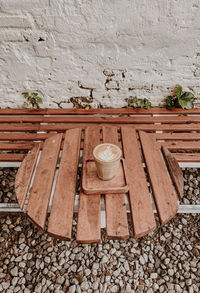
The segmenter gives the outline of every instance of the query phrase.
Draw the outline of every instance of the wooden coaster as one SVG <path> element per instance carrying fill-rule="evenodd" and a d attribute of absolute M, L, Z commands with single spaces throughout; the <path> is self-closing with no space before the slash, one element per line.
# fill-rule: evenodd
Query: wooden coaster
<path fill-rule="evenodd" d="M 128 186 L 126 174 L 125 170 L 125 166 L 124 159 L 121 159 L 119 168 L 116 175 L 113 179 L 105 181 L 100 179 L 97 174 L 96 166 L 94 161 L 92 160 L 87 160 L 84 167 L 83 171 L 82 182 L 82 188 L 85 194 L 93 194 L 120 193 L 126 193 L 128 190 Z"/>

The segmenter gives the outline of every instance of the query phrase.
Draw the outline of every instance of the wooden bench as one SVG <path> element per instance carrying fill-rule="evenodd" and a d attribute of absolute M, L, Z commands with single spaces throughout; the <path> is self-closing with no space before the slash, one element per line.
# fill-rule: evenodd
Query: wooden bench
<path fill-rule="evenodd" d="M 1 161 L 23 161 L 18 171 L 15 184 L 17 198 L 21 208 L 25 210 L 30 219 L 43 229 L 47 226 L 47 231 L 50 235 L 63 239 L 71 239 L 73 214 L 77 181 L 77 171 L 81 153 L 83 153 L 83 165 L 85 160 L 91 158 L 93 148 L 98 144 L 104 142 L 115 143 L 121 147 L 126 165 L 129 188 L 128 197 L 132 219 L 133 232 L 135 237 L 140 237 L 156 229 L 156 224 L 153 211 L 154 203 L 159 216 L 160 224 L 163 225 L 176 215 L 178 207 L 178 200 L 183 194 L 183 183 L 182 174 L 177 161 L 200 161 L 200 153 L 181 153 L 180 150 L 199 150 L 200 128 L 200 116 L 177 116 L 186 112 L 182 110 L 172 111 L 157 108 L 149 110 L 137 109 L 106 109 L 84 110 L 70 109 L 44 109 L 38 110 L 16 109 L 0 109 L 0 150 L 5 151 L 0 154 Z M 129 237 L 126 209 L 126 199 L 125 194 L 86 195 L 81 189 L 79 200 L 77 234 L 77 241 L 83 243 L 99 242 L 101 238 L 101 226 L 100 219 L 101 201 L 105 201 L 107 237 L 111 239 L 125 239 Z M 30 151 L 27 155 L 16 153 L 5 153 L 6 150 L 23 150 Z M 200 115 L 199 109 L 193 109 L 186 113 Z M 49 207 L 51 207 L 49 219 L 46 219 Z M 120 117 L 104 116 L 105 115 L 120 115 Z M 153 116 L 165 114 L 169 116 Z"/>

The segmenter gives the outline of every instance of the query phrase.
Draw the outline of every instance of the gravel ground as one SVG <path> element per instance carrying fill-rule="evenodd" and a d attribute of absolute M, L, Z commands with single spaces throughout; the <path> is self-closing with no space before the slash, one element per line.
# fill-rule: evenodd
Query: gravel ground
<path fill-rule="evenodd" d="M 21 292 L 29 293 L 68 292 L 95 292 L 125 292 L 167 292 L 171 293 L 176 292 L 200 292 L 200 215 L 183 215 L 179 214 L 168 224 L 154 232 L 140 239 L 134 239 L 130 230 L 131 237 L 127 241 L 114 241 L 106 239 L 104 229 L 101 244 L 85 245 L 77 244 L 75 240 L 76 220 L 74 220 L 72 241 L 64 241 L 54 240 L 31 223 L 24 215 L 12 216 L 0 216 L 0 292 L 6 293 Z M 183 170 L 185 185 L 185 198 L 189 201 L 182 203 L 189 204 L 199 204 L 198 182 L 200 181 L 200 169 L 187 169 Z M 18 168 L 0 168 L 0 175 L 1 183 L 0 201 L 9 202 L 15 202 L 14 185 L 14 179 Z"/>
<path fill-rule="evenodd" d="M 112 241 L 106 239 L 104 229 L 102 244 L 82 245 L 76 243 L 74 236 L 76 222 L 74 221 L 72 242 L 55 241 L 45 233 L 40 231 L 23 216 L 1 216 L 0 221 L 1 230 L 0 235 L 0 292 L 10 293 L 15 292 L 61 292 L 149 292 L 190 292 L 200 292 L 200 266 L 199 215 L 177 215 L 170 223 L 151 234 L 140 239 L 131 238 L 125 241 Z"/>
<path fill-rule="evenodd" d="M 185 204 L 196 204 L 200 205 L 200 187 L 199 189 L 200 183 L 200 168 L 184 168 L 183 170 L 182 168 L 184 180 L 184 195 L 180 203 Z"/>
<path fill-rule="evenodd" d="M 0 171 L 0 204 L 1 202 L 8 203 L 15 203 L 17 202 L 14 190 L 15 177 L 17 173 L 18 168 L 2 168 L 1 166 Z"/>

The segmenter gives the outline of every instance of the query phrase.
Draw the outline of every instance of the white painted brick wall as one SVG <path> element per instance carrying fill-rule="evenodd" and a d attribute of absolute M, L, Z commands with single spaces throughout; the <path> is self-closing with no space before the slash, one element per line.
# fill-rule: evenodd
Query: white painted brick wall
<path fill-rule="evenodd" d="M 74 103 L 82 101 L 91 102 L 93 106 L 114 107 L 121 107 L 126 105 L 125 99 L 131 95 L 136 95 L 141 98 L 147 97 L 156 105 L 162 104 L 164 98 L 177 83 L 182 84 L 185 90 L 192 90 L 197 97 L 200 95 L 200 2 L 196 0 L 111 0 L 91 1 L 81 0 L 0 0 L 0 107 L 21 107 L 24 101 L 21 93 L 25 91 L 33 92 L 37 91 L 44 100 L 42 107 L 72 107 Z"/>

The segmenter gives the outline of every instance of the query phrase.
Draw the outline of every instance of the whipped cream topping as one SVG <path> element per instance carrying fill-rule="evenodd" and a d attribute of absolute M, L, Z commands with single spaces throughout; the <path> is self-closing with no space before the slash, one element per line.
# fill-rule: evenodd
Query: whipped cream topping
<path fill-rule="evenodd" d="M 105 150 L 101 152 L 100 151 L 98 155 L 99 157 L 99 158 L 105 161 L 109 161 L 113 159 L 114 159 L 115 155 L 112 151 L 110 146 L 107 146 Z"/>

